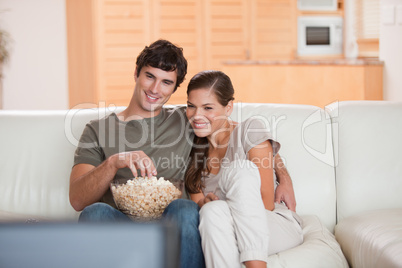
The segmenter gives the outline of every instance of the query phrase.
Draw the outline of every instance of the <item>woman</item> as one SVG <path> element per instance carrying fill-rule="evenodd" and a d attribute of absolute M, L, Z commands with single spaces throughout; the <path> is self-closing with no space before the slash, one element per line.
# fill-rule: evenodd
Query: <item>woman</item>
<path fill-rule="evenodd" d="M 233 109 L 234 91 L 230 78 L 220 71 L 204 71 L 195 75 L 189 83 L 187 93 L 188 97 L 187 110 L 187 116 L 194 130 L 196 136 L 191 155 L 191 161 L 186 174 L 186 188 L 190 195 L 192 200 L 200 206 L 200 233 L 207 267 L 241 267 L 242 262 L 247 267 L 266 267 L 268 255 L 302 244 L 303 237 L 298 216 L 282 204 L 274 204 L 275 182 L 273 171 L 273 158 L 281 146 L 273 140 L 263 121 L 256 118 L 250 118 L 240 123 L 232 122 L 229 117 Z"/>

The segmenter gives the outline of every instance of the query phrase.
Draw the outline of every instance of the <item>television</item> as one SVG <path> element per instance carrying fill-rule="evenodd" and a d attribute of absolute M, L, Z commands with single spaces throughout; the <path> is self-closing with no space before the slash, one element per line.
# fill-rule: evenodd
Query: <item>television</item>
<path fill-rule="evenodd" d="M 61 223 L 36 223 L 30 224 L 16 223 L 12 224 L 8 223 L 0 224 L 0 267 L 65 268 L 86 268 L 90 267 L 103 268 L 117 267 L 122 268 L 163 268 L 167 267 L 174 268 L 179 266 L 179 237 L 176 225 L 158 222 L 160 223 Z"/>

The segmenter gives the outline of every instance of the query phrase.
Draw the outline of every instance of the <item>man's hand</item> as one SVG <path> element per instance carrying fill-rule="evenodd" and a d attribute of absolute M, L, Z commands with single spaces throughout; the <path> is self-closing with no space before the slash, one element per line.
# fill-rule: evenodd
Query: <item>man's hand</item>
<path fill-rule="evenodd" d="M 284 179 L 277 187 L 275 193 L 275 201 L 276 203 L 280 203 L 283 201 L 289 209 L 295 212 L 296 212 L 296 202 L 292 183 L 291 182 L 290 178 L 289 177 L 289 181 L 284 182 Z"/>
<path fill-rule="evenodd" d="M 87 164 L 78 164 L 73 167 L 70 178 L 70 190 L 69 195 L 71 204 L 75 210 L 80 211 L 89 205 L 99 201 L 107 190 L 109 189 L 110 183 L 115 176 L 118 169 L 127 167 L 131 169 L 134 177 L 138 176 L 137 169 L 141 170 L 141 176 L 149 175 L 147 177 L 156 176 L 157 172 L 151 159 L 142 151 L 134 151 L 132 152 L 126 152 L 113 155 L 106 159 L 102 164 L 97 167 Z"/>
<path fill-rule="evenodd" d="M 275 201 L 276 203 L 280 203 L 283 201 L 289 209 L 295 212 L 296 210 L 296 201 L 293 186 L 292 181 L 288 172 L 279 154 L 276 154 L 274 161 L 275 165 L 275 171 L 279 184 L 276 189 L 275 194 Z"/>
<path fill-rule="evenodd" d="M 139 168 L 141 177 L 149 176 L 148 177 L 156 176 L 157 172 L 153 162 L 143 151 L 133 151 L 131 152 L 125 152 L 116 154 L 111 156 L 111 160 L 115 168 L 118 169 L 127 167 L 130 168 L 135 178 L 139 175 L 137 171 Z"/>

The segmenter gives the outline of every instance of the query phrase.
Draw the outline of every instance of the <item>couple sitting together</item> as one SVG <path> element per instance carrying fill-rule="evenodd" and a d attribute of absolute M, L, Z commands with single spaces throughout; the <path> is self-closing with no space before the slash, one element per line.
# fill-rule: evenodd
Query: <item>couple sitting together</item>
<path fill-rule="evenodd" d="M 241 267 L 242 262 L 246 267 L 265 267 L 269 255 L 294 247 L 302 243 L 303 239 L 300 219 L 295 212 L 296 204 L 291 180 L 278 153 L 281 144 L 273 140 L 264 121 L 256 118 L 250 118 L 242 122 L 234 122 L 229 117 L 233 110 L 234 91 L 230 78 L 220 71 L 204 71 L 197 74 L 189 81 L 187 92 L 187 107 L 163 108 L 165 104 L 183 81 L 187 71 L 187 62 L 183 55 L 182 49 L 165 40 L 158 40 L 142 51 L 137 58 L 134 76 L 135 86 L 132 98 L 127 108 L 118 114 L 113 113 L 105 118 L 92 121 L 86 125 L 75 153 L 70 180 L 70 202 L 74 209 L 82 211 L 79 221 L 127 221 L 131 219 L 116 209 L 109 188 L 110 183 L 115 179 L 129 179 L 139 176 L 153 176 L 183 179 L 190 199 L 179 199 L 172 202 L 164 211 L 163 218 L 173 219 L 177 224 L 180 236 L 180 267 Z"/>

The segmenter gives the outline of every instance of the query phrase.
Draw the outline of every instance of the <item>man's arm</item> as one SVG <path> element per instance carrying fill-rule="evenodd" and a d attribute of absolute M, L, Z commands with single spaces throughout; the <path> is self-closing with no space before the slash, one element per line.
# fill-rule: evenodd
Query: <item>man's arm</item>
<path fill-rule="evenodd" d="M 81 211 L 87 206 L 99 201 L 108 189 L 111 182 L 115 176 L 118 169 L 127 167 L 130 168 L 134 176 L 137 177 L 137 169 L 141 170 L 141 176 L 155 176 L 157 173 L 152 161 L 143 151 L 134 151 L 116 154 L 110 157 L 97 167 L 89 164 L 78 164 L 73 167 L 70 178 L 70 185 L 69 196 L 72 207 L 77 211 Z"/>
<path fill-rule="evenodd" d="M 286 168 L 279 154 L 276 154 L 274 163 L 276 163 L 274 167 L 279 184 L 276 189 L 275 196 L 275 201 L 276 203 L 285 202 L 285 203 L 290 210 L 295 211 L 296 211 L 296 203 L 293 186 L 292 181 Z"/>

